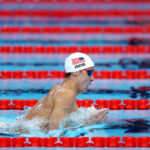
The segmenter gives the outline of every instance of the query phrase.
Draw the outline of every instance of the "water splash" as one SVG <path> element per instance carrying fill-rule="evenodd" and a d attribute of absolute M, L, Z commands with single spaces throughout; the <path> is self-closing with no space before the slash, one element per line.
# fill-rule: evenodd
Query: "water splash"
<path fill-rule="evenodd" d="M 90 128 L 93 127 L 86 128 L 82 126 L 85 120 L 89 118 L 94 114 L 98 112 L 98 110 L 93 107 L 86 108 L 82 107 L 80 108 L 79 108 L 77 112 L 74 112 L 63 120 L 60 124 L 60 128 L 57 130 L 50 131 L 46 133 L 45 133 L 42 131 L 41 131 L 40 127 L 39 127 L 41 123 L 44 123 L 44 120 L 40 119 L 41 118 L 36 117 L 31 120 L 29 120 L 23 119 L 23 116 L 19 117 L 18 117 L 14 120 L 15 119 L 4 118 L 0 118 L 0 132 L 7 134 L 17 134 L 20 136 L 32 137 L 33 136 L 43 137 L 52 136 L 58 137 L 63 136 L 76 136 L 86 131 Z M 28 111 L 27 109 L 26 112 Z M 94 124 L 93 126 L 94 127 Z"/>

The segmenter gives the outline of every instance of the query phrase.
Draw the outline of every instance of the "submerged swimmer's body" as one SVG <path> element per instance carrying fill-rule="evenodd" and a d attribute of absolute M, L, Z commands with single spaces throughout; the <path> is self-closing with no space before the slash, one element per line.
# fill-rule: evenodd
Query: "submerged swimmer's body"
<path fill-rule="evenodd" d="M 65 60 L 65 62 L 66 74 L 63 83 L 57 84 L 52 87 L 46 96 L 39 101 L 24 117 L 26 119 L 31 120 L 36 117 L 37 117 L 43 120 L 43 122 L 41 122 L 40 128 L 43 130 L 48 130 L 46 131 L 58 129 L 61 121 L 72 113 L 78 111 L 78 108 L 76 104 L 76 96 L 80 93 L 86 92 L 87 88 L 88 90 L 88 85 L 94 80 L 93 76 L 94 68 L 94 64 L 92 60 L 86 55 L 81 53 L 75 53 L 71 55 Z M 95 115 L 86 120 L 85 121 L 83 125 L 89 125 L 97 123 L 101 123 L 106 119 L 108 111 L 108 109 L 104 109 L 99 111 Z"/>

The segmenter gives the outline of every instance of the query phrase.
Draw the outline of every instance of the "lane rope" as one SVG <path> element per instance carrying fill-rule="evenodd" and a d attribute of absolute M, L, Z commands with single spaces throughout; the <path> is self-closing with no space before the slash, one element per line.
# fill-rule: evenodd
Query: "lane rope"
<path fill-rule="evenodd" d="M 6 71 L 0 71 L 0 79 L 41 79 L 58 78 L 56 79 L 64 78 L 65 74 L 65 71 L 52 70 L 52 71 L 45 70 L 37 71 L 30 70 L 28 71 L 10 71 L 4 70 Z M 127 80 L 140 79 L 150 79 L 150 71 L 146 70 L 136 70 L 138 71 L 130 70 L 124 70 L 126 71 L 118 70 L 113 71 L 107 70 L 102 70 L 100 71 L 95 71 L 94 74 L 94 78 L 97 79 L 114 79 Z"/>
<path fill-rule="evenodd" d="M 86 99 L 84 100 L 76 100 L 76 103 L 80 109 L 80 107 L 85 107 L 87 108 L 93 106 L 98 109 L 105 108 L 109 108 L 111 110 L 122 110 L 120 109 L 129 110 L 146 110 L 150 109 L 150 100 L 148 99 L 141 99 L 137 100 L 131 99 L 123 99 L 125 100 L 117 99 L 106 100 L 104 99 L 96 99 L 94 104 L 94 100 L 90 99 Z M 12 100 L 8 99 L 1 99 L 0 102 L 0 110 L 8 110 L 12 109 L 17 110 L 24 110 L 25 107 L 32 107 L 39 101 L 36 99 L 25 100 L 23 99 L 16 99 Z"/>
<path fill-rule="evenodd" d="M 3 26 L 1 27 L 0 28 L 0 33 L 3 34 L 9 34 L 7 33 L 13 34 L 11 33 L 16 34 L 20 33 L 29 34 L 41 34 L 39 33 L 46 34 L 64 34 L 62 33 L 69 34 L 75 33 L 78 34 L 86 34 L 90 33 L 97 34 L 101 33 L 108 34 L 106 33 L 119 34 L 127 34 L 131 33 L 131 34 L 135 33 L 148 34 L 150 33 L 150 26 L 123 26 L 125 27 L 119 26 L 115 27 L 111 26 L 104 27 L 100 26 L 87 26 L 83 27 L 79 26 L 72 26 L 74 27 L 68 26 L 63 26 L 65 27 L 57 26 L 52 27 L 50 26 L 42 26 L 44 27 L 36 26 L 22 26 L 24 27 L 16 26 Z"/>
<path fill-rule="evenodd" d="M 74 46 L 76 45 L 68 46 L 21 46 L 17 45 L 13 46 L 6 45 L 4 46 L 0 46 L 0 53 L 28 53 L 26 54 L 35 53 L 62 53 L 62 54 L 78 52 L 88 53 L 95 54 L 99 53 L 106 54 L 113 54 L 111 53 L 118 54 L 124 54 L 122 53 L 131 54 L 129 53 L 138 54 L 145 54 L 150 53 L 150 46 L 138 45 L 140 46 L 131 46 L 133 45 L 123 46 L 120 45 L 116 46 L 85 46 L 87 45 L 79 46 Z"/>
<path fill-rule="evenodd" d="M 20 16 L 25 17 L 39 17 L 37 16 L 44 17 L 72 17 L 76 16 L 81 17 L 90 17 L 94 16 L 98 17 L 114 17 L 124 17 L 126 18 L 130 16 L 136 16 L 134 17 L 140 16 L 149 17 L 150 15 L 150 11 L 148 10 L 129 10 L 131 9 L 125 10 L 27 10 L 29 9 L 21 10 L 8 10 L 4 9 L 6 10 L 0 10 L 0 16 L 3 17 L 16 17 Z"/>
<path fill-rule="evenodd" d="M 44 138 L 38 137 L 28 137 L 30 138 L 22 137 L 17 137 L 13 138 L 5 137 L 0 137 L 0 147 L 150 147 L 150 137 L 145 136 L 141 137 L 133 137 L 129 136 L 121 137 L 117 136 L 115 137 L 90 137 L 92 138 L 86 137 L 60 137 L 59 139 L 56 137 L 48 137 Z"/>

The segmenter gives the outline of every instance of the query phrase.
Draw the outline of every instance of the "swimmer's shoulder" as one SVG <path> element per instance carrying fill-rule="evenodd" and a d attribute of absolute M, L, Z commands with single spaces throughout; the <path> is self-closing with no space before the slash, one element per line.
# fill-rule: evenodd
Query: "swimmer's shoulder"
<path fill-rule="evenodd" d="M 62 101 L 64 99 L 75 99 L 76 95 L 75 94 L 71 89 L 67 88 L 64 87 L 62 83 L 57 83 L 59 84 L 54 85 L 49 92 L 46 97 L 50 100 L 51 99 L 54 101 L 56 101 L 60 99 L 61 97 Z"/>
<path fill-rule="evenodd" d="M 68 102 L 71 103 L 75 100 L 76 96 L 74 92 L 70 89 L 64 88 L 63 90 L 59 90 L 54 96 L 55 103 L 56 102 L 66 102 L 64 103 Z"/>
<path fill-rule="evenodd" d="M 44 101 L 48 102 L 49 100 L 50 102 L 53 101 L 54 97 L 54 96 L 58 90 L 59 89 L 61 88 L 61 84 L 59 83 L 54 85 L 53 85 L 45 97 L 44 100 Z"/>
<path fill-rule="evenodd" d="M 47 95 L 48 96 L 53 96 L 53 95 L 56 91 L 58 87 L 59 85 L 60 87 L 60 83 L 53 85 L 49 91 Z"/>

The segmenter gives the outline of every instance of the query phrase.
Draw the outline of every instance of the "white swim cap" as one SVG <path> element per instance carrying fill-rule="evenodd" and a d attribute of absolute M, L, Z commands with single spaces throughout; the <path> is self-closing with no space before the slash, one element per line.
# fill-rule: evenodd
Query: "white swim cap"
<path fill-rule="evenodd" d="M 84 69 L 91 67 L 95 66 L 94 65 L 94 63 L 89 56 L 83 53 L 77 52 L 75 53 L 74 53 L 68 56 L 65 60 L 65 69 L 67 73 L 70 72 L 74 72 Z"/>

